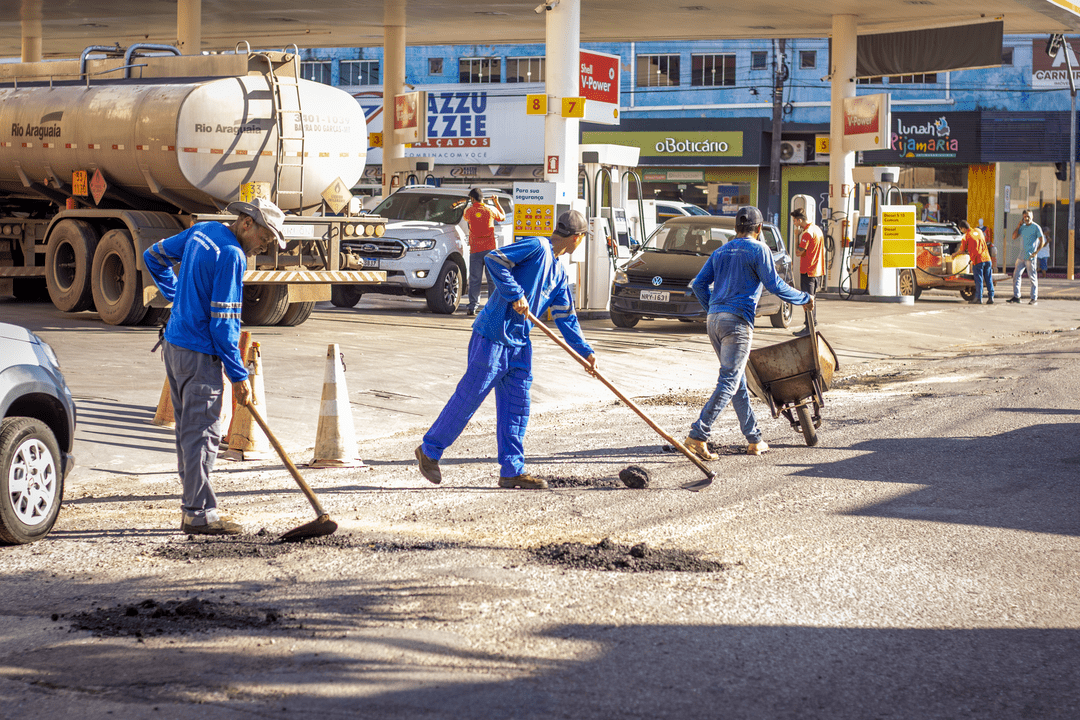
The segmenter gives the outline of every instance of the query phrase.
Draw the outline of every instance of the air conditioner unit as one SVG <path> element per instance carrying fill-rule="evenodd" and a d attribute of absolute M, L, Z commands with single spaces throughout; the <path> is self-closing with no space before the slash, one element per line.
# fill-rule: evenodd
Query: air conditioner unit
<path fill-rule="evenodd" d="M 783 164 L 802 164 L 806 162 L 806 145 L 805 141 L 782 141 L 780 147 L 780 162 Z"/>

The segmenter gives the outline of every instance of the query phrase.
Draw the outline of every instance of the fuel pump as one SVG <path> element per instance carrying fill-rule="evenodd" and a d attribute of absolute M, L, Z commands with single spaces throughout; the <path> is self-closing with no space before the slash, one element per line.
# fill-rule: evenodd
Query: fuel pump
<path fill-rule="evenodd" d="M 865 195 L 861 186 L 869 186 L 869 207 L 864 217 L 859 213 L 852 213 L 852 220 L 856 229 L 856 250 L 862 245 L 862 256 L 854 257 L 849 246 L 841 256 L 840 295 L 846 299 L 855 294 L 865 294 L 878 301 L 895 302 L 913 302 L 913 297 L 900 295 L 898 268 L 885 263 L 885 237 L 886 225 L 883 221 L 882 209 L 887 206 L 893 208 L 903 205 L 902 193 L 894 181 L 898 174 L 898 167 L 853 168 L 853 179 L 860 185 L 855 195 L 861 199 Z M 911 236 L 910 240 L 914 244 L 914 225 L 911 226 Z M 865 276 L 865 289 L 861 278 Z"/>
<path fill-rule="evenodd" d="M 579 272 L 583 292 L 578 292 L 577 303 L 580 310 L 607 311 L 614 270 L 619 261 L 628 259 L 633 247 L 645 241 L 639 234 L 643 229 L 642 223 L 631 224 L 628 208 L 635 201 L 640 207 L 641 201 L 628 200 L 628 185 L 630 180 L 636 180 L 639 199 L 641 195 L 640 181 L 633 169 L 638 164 L 639 148 L 604 144 L 585 144 L 580 146 L 584 177 L 587 208 L 586 215 L 591 231 L 585 245 L 583 268 Z M 638 237 L 632 232 L 639 228 Z"/>

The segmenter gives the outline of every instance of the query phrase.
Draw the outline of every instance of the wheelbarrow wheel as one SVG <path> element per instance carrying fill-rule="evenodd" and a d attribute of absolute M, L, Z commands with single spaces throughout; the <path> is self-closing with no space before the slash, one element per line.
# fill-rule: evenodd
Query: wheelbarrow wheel
<path fill-rule="evenodd" d="M 813 447 L 818 443 L 818 439 L 811 415 L 810 411 L 807 405 L 799 405 L 796 409 L 800 427 L 807 446 Z"/>

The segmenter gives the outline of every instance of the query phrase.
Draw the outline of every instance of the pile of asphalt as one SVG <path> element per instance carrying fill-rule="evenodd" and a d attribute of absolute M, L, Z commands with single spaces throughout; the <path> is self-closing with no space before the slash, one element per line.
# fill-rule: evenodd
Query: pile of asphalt
<path fill-rule="evenodd" d="M 544 545 L 533 551 L 534 557 L 542 563 L 565 566 L 577 569 L 628 572 L 694 572 L 703 573 L 722 572 L 731 568 L 730 564 L 703 558 L 692 551 L 650 548 L 644 542 L 632 546 L 619 544 L 606 537 L 594 546 L 580 543 L 564 543 Z"/>

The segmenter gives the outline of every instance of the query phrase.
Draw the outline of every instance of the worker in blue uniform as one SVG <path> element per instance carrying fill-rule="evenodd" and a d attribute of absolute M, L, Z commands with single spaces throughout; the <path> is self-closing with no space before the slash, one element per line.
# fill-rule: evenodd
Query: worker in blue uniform
<path fill-rule="evenodd" d="M 805 305 L 811 313 L 816 302 L 813 295 L 795 290 L 777 274 L 771 250 L 760 238 L 764 218 L 755 206 L 743 206 L 738 209 L 735 221 L 736 236 L 713 252 L 692 283 L 693 292 L 707 312 L 707 326 L 709 337 L 720 362 L 719 381 L 684 443 L 686 448 L 705 461 L 719 457 L 707 445 L 713 424 L 721 411 L 732 401 L 741 429 L 748 442 L 747 454 L 760 455 L 770 448 L 763 440 L 751 406 L 745 376 L 745 367 L 751 348 L 757 305 L 764 286 L 782 300 L 797 305 Z"/>
<path fill-rule="evenodd" d="M 163 354 L 174 411 L 179 473 L 183 487 L 181 531 L 189 534 L 234 535 L 242 531 L 240 524 L 221 518 L 209 479 L 219 448 L 223 388 L 222 369 L 231 382 L 235 401 L 242 406 L 251 398 L 251 389 L 239 346 L 243 282 L 248 256 L 260 254 L 275 241 L 284 249 L 284 214 L 273 202 L 259 198 L 251 202 L 233 202 L 227 209 L 238 216 L 229 226 L 213 221 L 197 223 L 185 231 L 152 245 L 142 254 L 146 265 L 163 297 L 174 304 L 163 337 Z M 179 261 L 179 276 L 172 268 Z"/>
<path fill-rule="evenodd" d="M 469 345 L 467 370 L 450 399 L 415 451 L 421 475 L 437 485 L 442 479 L 439 463 L 445 450 L 456 440 L 489 393 L 494 390 L 496 398 L 498 456 L 500 467 L 499 486 L 504 488 L 545 489 L 548 483 L 525 472 L 523 443 L 529 416 L 532 356 L 529 334 L 533 324 L 527 318 L 528 310 L 537 316 L 550 309 L 554 320 L 568 344 L 595 368 L 596 359 L 592 349 L 581 334 L 565 269 L 558 259 L 561 255 L 574 252 L 588 231 L 583 214 L 573 210 L 560 214 L 551 240 L 539 237 L 526 238 L 490 252 L 485 259 L 485 266 L 496 290 L 475 320 Z"/>

